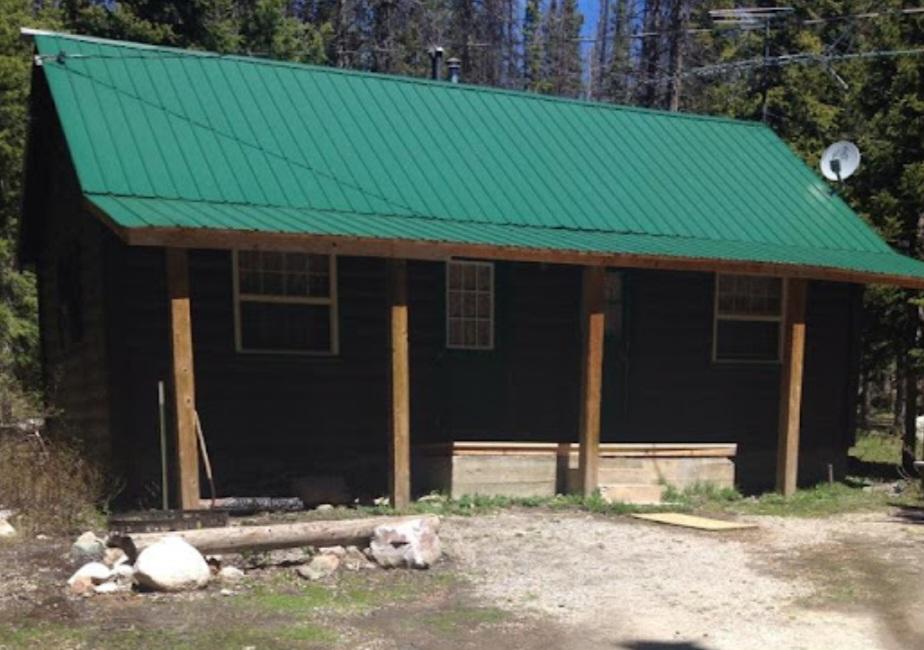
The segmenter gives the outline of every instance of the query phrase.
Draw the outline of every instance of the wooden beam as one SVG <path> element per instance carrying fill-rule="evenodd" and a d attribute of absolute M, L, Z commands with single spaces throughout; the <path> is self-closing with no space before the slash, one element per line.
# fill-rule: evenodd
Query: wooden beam
<path fill-rule="evenodd" d="M 753 274 L 865 284 L 882 284 L 924 289 L 924 278 L 847 270 L 821 266 L 627 253 L 604 253 L 478 244 L 346 236 L 283 233 L 194 228 L 125 228 L 116 225 L 100 210 L 88 202 L 90 211 L 110 226 L 128 245 L 229 250 L 234 249 L 301 251 L 312 253 L 428 260 L 444 260 L 454 257 L 470 257 L 479 259 L 635 268 L 662 270 Z"/>
<path fill-rule="evenodd" d="M 579 469 L 583 494 L 588 497 L 598 488 L 598 476 L 602 387 L 603 344 L 604 338 L 604 310 L 605 300 L 604 291 L 605 267 L 584 267 L 582 279 L 582 313 L 581 317 L 582 335 L 582 362 L 579 433 Z"/>
<path fill-rule="evenodd" d="M 405 260 L 389 260 L 390 306 L 391 378 L 389 487 L 391 503 L 394 508 L 406 508 L 410 502 L 410 396 L 407 285 L 407 265 Z"/>
<path fill-rule="evenodd" d="M 179 506 L 183 509 L 196 509 L 200 507 L 197 436 L 195 426 L 195 399 L 188 263 L 188 252 L 184 249 L 167 248 L 165 252 L 167 284 L 170 307 L 171 344 L 174 403 L 174 427 L 176 438 Z"/>
<path fill-rule="evenodd" d="M 807 285 L 806 280 L 786 280 L 785 296 L 786 300 L 782 336 L 782 356 L 779 413 L 779 431 L 777 465 L 777 490 L 785 496 L 792 495 L 797 488 L 800 428 L 805 339 L 805 320 Z"/>

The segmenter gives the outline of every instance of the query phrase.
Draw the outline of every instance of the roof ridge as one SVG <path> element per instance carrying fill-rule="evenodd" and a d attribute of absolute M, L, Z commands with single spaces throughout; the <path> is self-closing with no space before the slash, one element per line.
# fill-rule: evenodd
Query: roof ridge
<path fill-rule="evenodd" d="M 887 250 L 875 250 L 852 248 L 836 248 L 754 240 L 748 241 L 723 238 L 719 239 L 675 234 L 668 234 L 626 230 L 607 230 L 587 228 L 574 228 L 563 225 L 545 226 L 512 222 L 478 221 L 470 219 L 445 219 L 431 215 L 372 212 L 362 212 L 354 210 L 340 210 L 332 208 L 320 208 L 308 206 L 287 206 L 272 204 L 243 203 L 232 201 L 216 201 L 207 199 L 175 198 L 95 192 L 84 192 L 85 197 L 109 197 L 117 200 L 166 201 L 257 208 L 265 208 L 300 211 L 309 211 L 339 215 L 355 215 L 388 219 L 410 219 L 430 222 L 460 224 L 472 226 L 495 226 L 507 228 L 539 230 L 545 231 L 643 237 L 670 240 L 676 240 L 754 245 L 775 246 L 807 251 L 818 250 L 847 253 L 857 253 L 881 255 L 901 255 L 889 246 Z M 163 228 L 163 226 L 149 226 L 153 228 Z"/>
<path fill-rule="evenodd" d="M 714 115 L 673 111 L 541 94 L 528 91 L 461 83 L 456 84 L 419 77 L 374 72 L 275 59 L 243 54 L 218 52 L 144 43 L 53 31 L 29 30 L 23 34 L 69 39 L 102 44 L 129 49 L 140 49 L 175 53 L 177 58 L 188 56 L 233 60 L 249 64 L 285 67 L 307 70 L 328 74 L 371 78 L 379 80 L 444 88 L 454 92 L 463 91 L 513 96 L 532 100 L 580 106 L 601 110 L 638 113 L 658 117 L 723 123 L 732 125 L 762 129 L 770 129 L 764 123 Z M 70 55 L 81 59 L 104 58 L 92 55 Z"/>

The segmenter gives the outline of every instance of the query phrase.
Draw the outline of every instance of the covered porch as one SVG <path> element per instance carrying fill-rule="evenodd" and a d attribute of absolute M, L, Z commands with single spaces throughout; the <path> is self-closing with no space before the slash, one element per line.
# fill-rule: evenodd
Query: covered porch
<path fill-rule="evenodd" d="M 632 440 L 642 433 L 626 413 L 630 380 L 619 348 L 629 321 L 620 323 L 618 338 L 606 319 L 624 320 L 623 304 L 615 311 L 610 275 L 633 272 L 665 273 L 662 262 L 635 260 L 635 266 L 608 267 L 605 259 L 569 259 L 554 255 L 541 262 L 532 253 L 435 247 L 426 255 L 423 247 L 410 245 L 416 258 L 397 257 L 394 242 L 377 249 L 309 238 L 277 240 L 240 235 L 235 251 L 271 251 L 331 256 L 331 293 L 340 301 L 331 317 L 330 354 L 305 355 L 295 361 L 310 392 L 317 372 L 341 386 L 337 393 L 355 391 L 353 407 L 364 412 L 365 436 L 379 439 L 355 454 L 346 435 L 338 439 L 338 410 L 351 407 L 338 399 L 329 401 L 330 409 L 301 424 L 306 436 L 300 452 L 297 444 L 274 453 L 305 453 L 305 475 L 387 474 L 387 493 L 397 508 L 429 490 L 458 491 L 451 480 L 436 481 L 427 467 L 436 447 L 460 450 L 491 446 L 507 455 L 534 456 L 538 450 L 560 468 L 562 444 L 572 464 L 567 480 L 555 479 L 554 490 L 590 494 L 599 489 L 617 499 L 618 469 L 608 467 L 601 482 L 601 462 L 618 455 L 616 440 Z M 169 302 L 170 354 L 179 503 L 186 508 L 198 507 L 203 492 L 195 420 L 197 408 L 211 446 L 222 447 L 231 427 L 228 412 L 239 418 L 241 409 L 233 405 L 215 406 L 231 394 L 235 401 L 258 398 L 259 388 L 229 385 L 235 369 L 219 360 L 228 356 L 216 352 L 214 320 L 207 303 L 215 304 L 215 291 L 205 276 L 226 273 L 229 259 L 237 283 L 241 269 L 226 239 L 218 239 L 210 251 L 203 239 L 193 248 L 167 247 L 163 249 Z M 806 279 L 784 278 L 786 303 L 781 331 L 782 364 L 758 370 L 765 385 L 770 374 L 776 375 L 774 439 L 760 444 L 776 448 L 776 488 L 787 495 L 796 488 L 806 319 Z M 463 345 L 465 334 L 449 333 L 448 260 L 476 260 L 492 267 L 492 338 L 483 345 Z M 719 419 L 716 431 L 706 438 L 689 423 L 689 438 L 659 449 L 658 444 L 622 443 L 629 456 L 655 458 L 712 455 L 733 464 L 739 431 L 724 429 Z M 233 301 L 237 365 L 248 364 L 248 384 L 281 372 L 287 381 L 298 380 L 285 356 L 241 350 L 240 302 Z M 344 370 L 344 345 L 353 346 L 362 338 L 364 368 Z M 242 438 L 238 429 L 236 451 L 256 460 L 261 438 Z M 717 269 L 711 265 L 678 274 L 711 279 Z M 663 394 L 666 403 L 681 398 L 665 374 Z M 515 476 L 504 489 L 504 476 L 498 475 L 496 491 L 516 494 Z M 353 455 L 345 470 L 342 457 L 324 455 L 342 443 L 342 456 Z M 510 290 L 504 298 L 493 296 L 494 282 Z M 191 281 L 190 256 L 200 270 Z M 252 471 L 272 471 L 272 463 L 262 470 L 255 461 Z M 453 336 L 462 337 L 456 350 L 451 344 Z M 199 351 L 193 340 L 207 341 Z M 200 328 L 212 334 L 193 336 Z"/>

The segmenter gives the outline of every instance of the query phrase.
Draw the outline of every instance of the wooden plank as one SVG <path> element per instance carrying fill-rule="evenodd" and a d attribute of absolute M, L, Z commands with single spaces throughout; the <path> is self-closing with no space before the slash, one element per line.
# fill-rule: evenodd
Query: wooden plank
<path fill-rule="evenodd" d="M 168 295 L 170 304 L 172 367 L 174 394 L 174 427 L 176 441 L 179 506 L 183 509 L 196 509 L 200 504 L 197 437 L 195 429 L 195 399 L 188 263 L 188 252 L 184 249 L 167 248 L 165 252 Z"/>
<path fill-rule="evenodd" d="M 124 228 L 114 223 L 108 215 L 87 200 L 86 207 L 129 245 L 231 250 L 236 249 L 300 251 L 313 253 L 442 261 L 454 257 L 469 257 L 492 260 L 500 260 L 667 270 L 753 274 L 843 282 L 882 284 L 924 289 L 924 279 L 890 274 L 881 274 L 807 265 L 619 253 L 598 253 L 492 245 L 325 235 L 260 232 L 237 230 L 183 228 Z"/>
<path fill-rule="evenodd" d="M 797 486 L 801 410 L 805 338 L 805 320 L 807 283 L 803 280 L 790 280 L 786 282 L 786 302 L 782 335 L 783 355 L 781 369 L 777 471 L 777 490 L 786 496 L 793 494 Z"/>
<path fill-rule="evenodd" d="M 598 481 L 600 422 L 602 391 L 602 372 L 604 329 L 604 310 L 605 302 L 604 289 L 605 267 L 586 267 L 582 274 L 582 361 L 579 436 L 579 470 L 583 495 L 589 496 L 597 489 Z"/>
<path fill-rule="evenodd" d="M 640 513 L 632 514 L 632 517 L 653 522 L 691 528 L 708 531 L 723 531 L 748 529 L 757 528 L 756 524 L 741 522 L 721 520 L 679 513 L 663 512 L 665 513 Z"/>
<path fill-rule="evenodd" d="M 410 393 L 407 288 L 407 266 L 405 260 L 389 260 L 390 303 L 391 365 L 390 452 L 390 497 L 394 508 L 406 508 L 410 501 Z"/>
<path fill-rule="evenodd" d="M 457 442 L 453 443 L 433 443 L 414 446 L 414 453 L 423 456 L 510 456 L 577 455 L 580 446 L 568 443 L 470 442 Z M 670 443 L 601 443 L 598 448 L 598 457 L 603 458 L 674 458 L 696 457 L 728 458 L 736 456 L 737 444 L 714 444 L 692 443 L 687 445 Z"/>

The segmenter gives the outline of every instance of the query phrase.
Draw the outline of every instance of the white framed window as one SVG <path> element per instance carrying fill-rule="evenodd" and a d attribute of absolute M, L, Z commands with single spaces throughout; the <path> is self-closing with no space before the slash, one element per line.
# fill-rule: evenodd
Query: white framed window
<path fill-rule="evenodd" d="M 335 256 L 300 252 L 242 251 L 233 252 L 233 276 L 235 311 L 235 343 L 238 352 L 249 352 L 318 355 L 333 355 L 338 353 L 338 328 L 336 262 Z"/>
<path fill-rule="evenodd" d="M 449 349 L 490 350 L 494 348 L 494 264 L 489 262 L 451 260 L 446 263 L 446 344 Z"/>
<path fill-rule="evenodd" d="M 782 349 L 782 327 L 784 303 L 784 284 L 781 278 L 753 275 L 717 274 L 715 284 L 715 302 L 713 348 L 713 360 L 717 362 L 757 362 L 774 363 L 780 361 Z"/>

